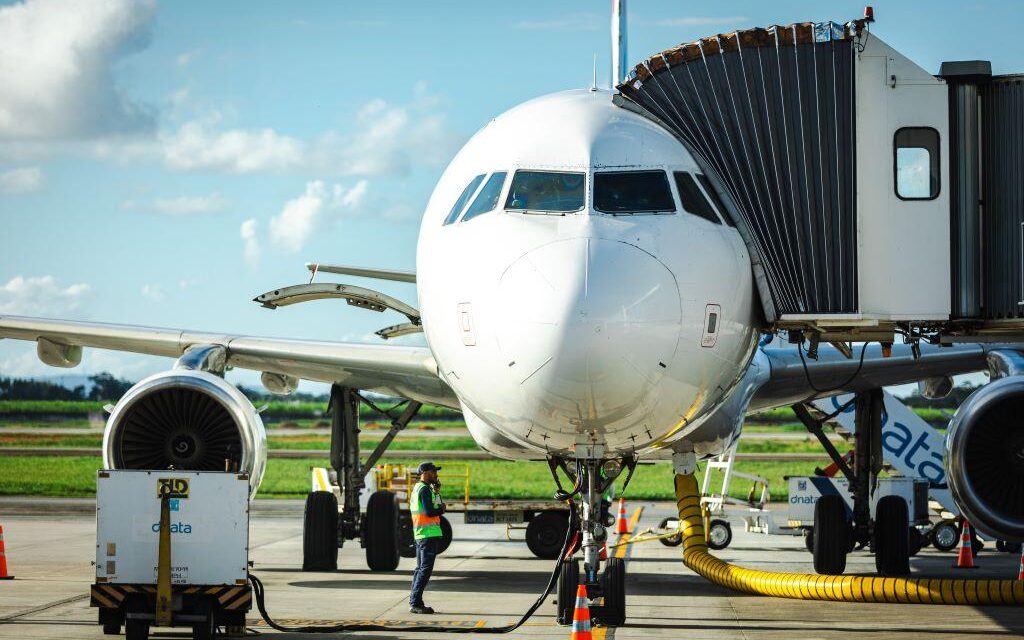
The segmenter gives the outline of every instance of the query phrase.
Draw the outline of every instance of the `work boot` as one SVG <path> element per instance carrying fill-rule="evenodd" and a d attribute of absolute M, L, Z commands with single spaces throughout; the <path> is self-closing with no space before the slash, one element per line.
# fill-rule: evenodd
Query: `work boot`
<path fill-rule="evenodd" d="M 417 614 L 433 614 L 434 610 L 430 607 L 423 604 L 418 604 L 410 607 L 410 613 Z"/>

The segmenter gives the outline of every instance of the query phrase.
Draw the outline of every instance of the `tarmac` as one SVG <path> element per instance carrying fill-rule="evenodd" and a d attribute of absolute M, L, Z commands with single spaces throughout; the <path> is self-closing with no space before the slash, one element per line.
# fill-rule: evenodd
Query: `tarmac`
<path fill-rule="evenodd" d="M 439 612 L 430 618 L 409 615 L 406 601 L 414 560 L 404 558 L 395 573 L 373 573 L 366 569 L 364 551 L 354 542 L 340 550 L 340 571 L 325 573 L 301 573 L 302 502 L 265 500 L 255 502 L 251 525 L 252 571 L 266 583 L 268 612 L 281 623 L 331 624 L 346 620 L 390 621 L 397 625 L 429 621 L 440 626 L 502 625 L 511 622 L 535 600 L 551 573 L 552 562 L 534 558 L 521 540 L 522 531 L 513 531 L 510 542 L 504 525 L 465 525 L 454 515 L 455 541 L 438 560 L 425 600 Z M 594 638 L 778 638 L 807 640 L 817 638 L 1018 638 L 1024 635 L 1024 608 L 834 603 L 767 598 L 736 593 L 714 585 L 686 569 L 680 561 L 681 549 L 650 542 L 627 546 L 628 621 L 625 627 L 594 629 Z M 95 525 L 90 500 L 0 499 L 0 525 L 4 527 L 8 564 L 16 579 L 0 582 L 0 638 L 38 639 L 105 638 L 86 597 L 94 572 Z M 811 571 L 811 558 L 800 537 L 744 533 L 742 522 L 733 517 L 734 542 L 717 556 L 742 565 L 770 570 Z M 978 555 L 979 570 L 952 570 L 953 555 L 927 548 L 911 560 L 914 575 L 934 577 L 1016 577 L 1019 557 L 987 550 Z M 569 630 L 554 623 L 553 595 L 548 597 L 536 615 L 510 637 L 568 638 Z M 630 513 L 644 506 L 638 529 L 650 528 L 672 513 L 672 505 L 634 502 L 628 505 Z M 451 634 L 394 631 L 320 635 L 331 638 L 446 638 Z M 870 574 L 874 569 L 873 557 L 863 550 L 851 554 L 847 573 Z M 262 623 L 254 609 L 248 623 L 253 632 L 284 638 L 307 637 L 296 633 L 279 634 Z M 158 629 L 150 637 L 192 637 L 188 629 Z"/>

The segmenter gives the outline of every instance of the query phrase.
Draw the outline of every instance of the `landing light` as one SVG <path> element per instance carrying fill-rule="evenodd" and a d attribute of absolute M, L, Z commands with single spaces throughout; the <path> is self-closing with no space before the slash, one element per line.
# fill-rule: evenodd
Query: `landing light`
<path fill-rule="evenodd" d="M 611 479 L 616 478 L 621 473 L 622 465 L 618 458 L 605 461 L 602 465 L 602 472 L 605 477 Z"/>

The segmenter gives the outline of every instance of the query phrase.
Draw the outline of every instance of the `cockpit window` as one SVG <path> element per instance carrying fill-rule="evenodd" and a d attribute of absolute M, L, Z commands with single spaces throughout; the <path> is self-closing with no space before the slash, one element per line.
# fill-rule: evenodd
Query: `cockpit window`
<path fill-rule="evenodd" d="M 507 172 L 494 172 L 480 190 L 475 199 L 462 218 L 463 223 L 479 215 L 492 211 L 497 205 L 498 200 L 507 175 Z"/>
<path fill-rule="evenodd" d="M 675 172 L 674 177 L 679 193 L 681 203 L 686 211 L 716 224 L 721 224 L 721 221 L 715 213 L 711 205 L 701 191 L 691 174 L 686 172 Z"/>
<path fill-rule="evenodd" d="M 594 209 L 605 213 L 620 214 L 672 212 L 676 210 L 669 183 L 664 171 L 602 172 L 594 174 Z"/>
<path fill-rule="evenodd" d="M 585 173 L 578 173 L 520 170 L 515 173 L 505 205 L 505 209 L 514 210 L 551 212 L 572 212 L 581 210 L 584 206 L 585 195 Z"/>
<path fill-rule="evenodd" d="M 458 217 L 469 200 L 476 191 L 486 174 L 480 174 L 474 178 L 466 187 L 457 200 L 445 220 L 443 224 L 446 225 L 452 224 Z"/>
<path fill-rule="evenodd" d="M 696 174 L 698 180 L 706 193 L 713 202 L 725 224 L 731 227 L 735 227 L 721 198 L 708 178 L 705 174 Z"/>

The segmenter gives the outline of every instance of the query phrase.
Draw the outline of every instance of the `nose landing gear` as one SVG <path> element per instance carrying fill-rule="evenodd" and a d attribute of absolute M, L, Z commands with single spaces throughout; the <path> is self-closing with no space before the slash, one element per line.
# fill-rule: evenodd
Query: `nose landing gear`
<path fill-rule="evenodd" d="M 628 471 L 623 490 L 631 478 L 636 466 L 636 458 L 604 460 L 597 458 L 577 459 L 574 472 L 570 471 L 564 459 L 552 458 L 548 463 L 558 488 L 556 499 L 563 499 L 579 494 L 578 513 L 580 532 L 564 559 L 558 586 L 557 620 L 560 625 L 572 624 L 575 592 L 579 583 L 586 586 L 588 598 L 594 603 L 589 607 L 593 623 L 609 626 L 621 626 L 626 620 L 626 566 L 621 558 L 607 557 L 608 526 L 614 521 L 609 512 L 611 502 L 604 496 L 625 467 Z M 571 491 L 564 491 L 556 471 L 559 467 L 575 483 Z M 577 550 L 582 552 L 582 566 L 573 556 Z"/>

